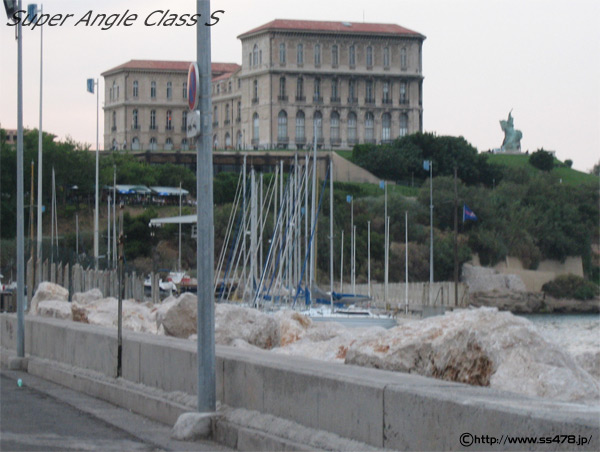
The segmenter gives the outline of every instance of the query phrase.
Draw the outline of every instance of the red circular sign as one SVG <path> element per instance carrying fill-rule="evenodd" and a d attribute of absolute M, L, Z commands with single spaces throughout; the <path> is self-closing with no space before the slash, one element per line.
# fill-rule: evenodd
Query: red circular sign
<path fill-rule="evenodd" d="M 197 108 L 198 104 L 199 76 L 199 72 L 197 63 L 191 63 L 188 72 L 187 86 L 188 90 L 188 103 L 189 109 L 193 111 Z"/>

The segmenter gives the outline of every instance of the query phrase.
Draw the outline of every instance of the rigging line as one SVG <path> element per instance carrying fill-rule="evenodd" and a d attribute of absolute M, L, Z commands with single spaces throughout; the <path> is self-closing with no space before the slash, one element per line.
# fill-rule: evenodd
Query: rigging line
<path fill-rule="evenodd" d="M 309 243 L 309 249 L 312 243 L 314 236 L 323 199 L 327 180 L 330 175 L 331 164 L 328 168 L 327 174 L 324 180 L 320 196 L 318 208 L 315 216 L 314 223 L 311 229 L 311 235 Z M 304 275 L 306 268 L 306 263 L 310 253 L 306 253 L 303 265 L 301 280 Z M 296 291 L 296 295 L 294 300 L 293 307 L 295 306 L 297 300 L 300 287 L 300 283 Z M 307 290 L 311 290 L 313 288 L 307 288 Z"/>

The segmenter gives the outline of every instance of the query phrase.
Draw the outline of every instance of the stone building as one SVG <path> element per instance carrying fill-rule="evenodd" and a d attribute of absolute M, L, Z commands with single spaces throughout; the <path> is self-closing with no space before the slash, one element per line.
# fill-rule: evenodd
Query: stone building
<path fill-rule="evenodd" d="M 213 142 L 216 149 L 300 149 L 312 145 L 316 133 L 318 147 L 347 149 L 358 143 L 384 143 L 406 134 L 422 131 L 423 123 L 422 53 L 423 35 L 394 24 L 382 24 L 289 20 L 275 20 L 238 36 L 242 44 L 242 66 L 230 63 L 212 63 Z M 160 150 L 184 150 L 190 147 L 184 132 L 187 119 L 186 78 L 189 62 L 139 61 L 134 60 L 105 72 L 105 147 L 117 149 Z"/>

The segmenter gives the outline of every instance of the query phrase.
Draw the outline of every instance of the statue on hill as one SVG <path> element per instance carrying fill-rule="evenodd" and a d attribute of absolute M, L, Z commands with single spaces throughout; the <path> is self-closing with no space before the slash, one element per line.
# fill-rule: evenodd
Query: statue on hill
<path fill-rule="evenodd" d="M 503 120 L 500 120 L 501 129 L 505 133 L 505 137 L 502 146 L 502 151 L 515 152 L 520 152 L 521 148 L 520 141 L 522 137 L 522 131 L 514 129 L 513 118 L 511 114 L 512 110 L 510 110 L 507 121 Z"/>

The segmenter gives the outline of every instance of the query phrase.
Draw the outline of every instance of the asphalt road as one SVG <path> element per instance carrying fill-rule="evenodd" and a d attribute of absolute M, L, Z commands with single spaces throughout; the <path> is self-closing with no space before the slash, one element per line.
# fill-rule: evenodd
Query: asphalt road
<path fill-rule="evenodd" d="M 40 379 L 23 372 L 1 370 L 0 375 L 0 451 L 112 451 L 213 450 L 217 451 L 228 450 L 210 442 L 199 442 L 193 443 L 170 440 L 170 427 L 153 421 L 102 401 Z M 18 378 L 22 379 L 22 388 L 17 385 Z"/>

